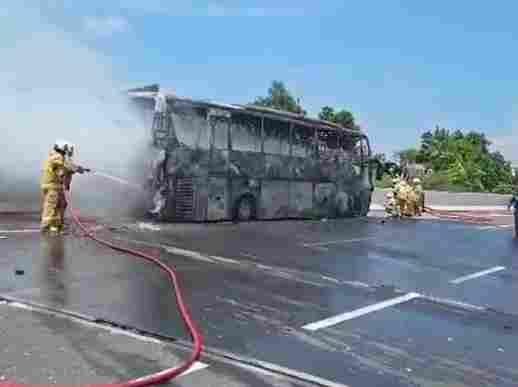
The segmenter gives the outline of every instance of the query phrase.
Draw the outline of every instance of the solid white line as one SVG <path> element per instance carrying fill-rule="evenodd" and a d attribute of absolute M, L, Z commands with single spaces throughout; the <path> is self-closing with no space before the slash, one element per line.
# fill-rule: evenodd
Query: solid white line
<path fill-rule="evenodd" d="M 349 312 L 344 313 L 330 318 L 306 325 L 301 328 L 306 330 L 315 331 L 320 329 L 329 327 L 340 323 L 349 320 L 383 309 L 389 307 L 409 301 L 416 298 L 420 297 L 421 295 L 417 293 L 412 292 L 402 296 L 398 297 L 375 304 Z"/>
<path fill-rule="evenodd" d="M 112 334 L 117 334 L 132 338 L 139 341 L 157 344 L 164 344 L 164 342 L 158 339 L 150 337 L 126 330 L 80 319 L 75 317 L 67 316 L 40 308 L 18 302 L 7 303 L 8 306 L 20 309 L 42 313 L 58 318 L 70 320 L 82 325 L 106 331 Z M 183 372 L 180 376 L 184 376 L 191 373 L 207 368 L 209 365 L 202 362 L 196 361 L 190 368 Z"/>
<path fill-rule="evenodd" d="M 305 247 L 323 246 L 335 244 L 351 243 L 364 241 L 374 239 L 374 237 L 368 237 L 366 238 L 362 238 L 343 240 L 339 240 L 323 242 L 309 243 L 303 243 L 302 246 Z"/>
<path fill-rule="evenodd" d="M 502 266 L 497 266 L 487 270 L 481 271 L 468 275 L 460 277 L 451 281 L 450 282 L 450 283 L 455 284 L 459 284 L 466 281 L 484 276 L 490 274 L 501 271 L 506 269 L 506 268 Z"/>
<path fill-rule="evenodd" d="M 4 234 L 15 233 L 36 233 L 40 232 L 40 229 L 23 229 L 19 230 L 0 230 L 0 233 Z"/>

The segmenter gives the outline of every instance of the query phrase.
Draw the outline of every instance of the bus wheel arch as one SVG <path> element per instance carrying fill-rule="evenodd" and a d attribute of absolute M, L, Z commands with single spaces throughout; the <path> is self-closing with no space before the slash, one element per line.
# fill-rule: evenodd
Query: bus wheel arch
<path fill-rule="evenodd" d="M 233 210 L 233 220 L 238 221 L 248 221 L 257 219 L 257 201 L 254 195 L 250 193 L 245 193 L 240 196 L 235 202 Z"/>

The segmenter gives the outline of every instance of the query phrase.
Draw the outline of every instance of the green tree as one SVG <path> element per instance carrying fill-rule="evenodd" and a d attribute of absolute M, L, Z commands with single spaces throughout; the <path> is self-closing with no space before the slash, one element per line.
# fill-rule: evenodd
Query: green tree
<path fill-rule="evenodd" d="M 291 93 L 285 86 L 283 82 L 279 81 L 273 81 L 271 86 L 268 90 L 268 95 L 265 97 L 258 97 L 253 103 L 254 105 L 272 108 L 293 113 L 299 114 L 306 115 L 306 111 L 302 108 L 299 102 Z"/>
<path fill-rule="evenodd" d="M 410 163 L 415 163 L 417 160 L 418 154 L 418 150 L 414 148 L 410 148 L 398 152 L 395 154 L 395 158 L 399 161 L 400 165 L 404 165 Z"/>
<path fill-rule="evenodd" d="M 489 148 L 491 144 L 484 133 L 473 131 L 465 133 L 459 130 L 451 131 L 444 128 L 436 127 L 434 131 L 426 131 L 421 137 L 421 145 L 417 153 L 416 160 L 429 166 L 441 177 L 442 182 L 445 176 L 452 187 L 463 187 L 467 190 L 474 191 L 505 191 L 512 181 L 512 173 L 511 166 L 499 152 L 490 153 Z M 405 154 L 407 159 L 413 157 L 413 152 Z"/>
<path fill-rule="evenodd" d="M 319 119 L 335 123 L 345 128 L 356 130 L 360 129 L 356 123 L 353 114 L 349 111 L 343 109 L 339 111 L 335 111 L 334 108 L 328 106 L 324 106 L 318 116 Z"/>

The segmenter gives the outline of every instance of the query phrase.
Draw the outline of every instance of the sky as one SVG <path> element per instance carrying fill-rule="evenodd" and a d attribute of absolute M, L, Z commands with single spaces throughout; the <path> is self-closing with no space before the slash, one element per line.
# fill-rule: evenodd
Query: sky
<path fill-rule="evenodd" d="M 85 52 L 97 71 L 101 62 L 111 83 L 124 88 L 156 83 L 180 95 L 232 103 L 246 103 L 265 94 L 272 80 L 282 80 L 301 101 L 305 109 L 313 116 L 325 105 L 351 110 L 370 138 L 374 152 L 392 153 L 403 148 L 417 145 L 421 133 L 438 125 L 446 128 L 483 130 L 505 156 L 518 162 L 518 52 L 515 48 L 518 40 L 518 2 L 433 1 L 356 1 L 330 0 L 323 1 L 263 0 L 222 1 L 146 0 L 92 0 L 85 2 L 70 0 L 8 0 L 0 16 L 25 25 L 14 41 L 2 31 L 4 23 L 0 23 L 0 57 L 4 48 L 32 39 L 39 31 L 32 26 L 45 26 Z M 84 68 L 78 69 L 78 76 L 82 76 Z"/>

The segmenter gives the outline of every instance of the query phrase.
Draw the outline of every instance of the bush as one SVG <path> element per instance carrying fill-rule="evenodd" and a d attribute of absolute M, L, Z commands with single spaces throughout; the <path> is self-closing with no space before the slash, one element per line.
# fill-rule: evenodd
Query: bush
<path fill-rule="evenodd" d="M 498 185 L 493 189 L 492 193 L 499 194 L 506 194 L 504 195 L 510 194 L 508 195 L 513 194 L 514 190 L 513 186 L 510 184 L 502 184 L 502 183 Z"/>
<path fill-rule="evenodd" d="M 450 192 L 468 192 L 471 190 L 466 187 L 461 185 L 455 185 L 450 183 L 448 175 L 446 171 L 440 172 L 435 172 L 430 175 L 426 176 L 423 181 L 423 188 L 426 190 L 447 191 Z"/>

